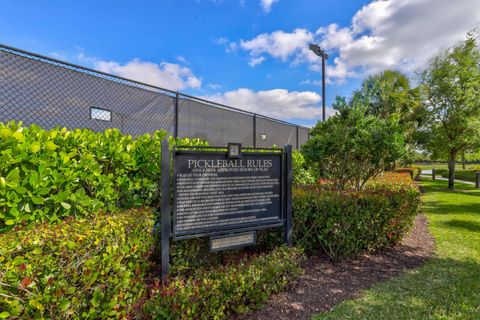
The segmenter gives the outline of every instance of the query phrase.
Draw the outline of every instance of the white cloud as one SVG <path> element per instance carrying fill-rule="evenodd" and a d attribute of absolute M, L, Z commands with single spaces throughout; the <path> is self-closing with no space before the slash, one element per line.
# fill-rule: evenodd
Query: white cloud
<path fill-rule="evenodd" d="M 299 83 L 301 85 L 308 85 L 321 87 L 322 85 L 322 80 L 316 80 L 306 79 L 308 80 L 304 80 Z M 325 80 L 326 84 L 328 84 L 332 82 L 328 79 Z"/>
<path fill-rule="evenodd" d="M 179 55 L 175 57 L 177 58 L 176 59 L 180 62 L 186 65 L 190 65 L 190 62 L 184 57 L 180 55 Z"/>
<path fill-rule="evenodd" d="M 319 119 L 321 116 L 321 108 L 319 104 L 321 101 L 321 96 L 315 92 L 307 91 L 300 92 L 296 91 L 291 92 L 285 89 L 278 89 L 255 91 L 245 88 L 229 91 L 222 94 L 218 94 L 204 98 L 214 101 L 242 109 L 248 111 L 253 112 L 272 117 L 282 119 L 290 119 L 294 118 L 303 119 Z"/>
<path fill-rule="evenodd" d="M 347 66 L 350 70 L 357 69 L 367 73 L 377 72 L 386 68 L 397 68 L 403 71 L 410 72 L 424 65 L 431 56 L 443 49 L 447 48 L 464 39 L 467 32 L 477 26 L 480 20 L 480 2 L 476 0 L 464 0 L 460 2 L 445 0 L 392 0 L 373 2 L 365 6 L 354 15 L 351 25 L 347 28 L 336 28 L 329 26 L 330 31 L 320 30 L 321 45 L 328 49 L 338 52 L 338 59 L 335 63 L 335 67 Z M 335 43 L 338 38 L 342 39 L 340 43 Z"/>
<path fill-rule="evenodd" d="M 249 52 L 251 59 L 250 61 L 257 59 L 263 54 L 268 54 L 283 61 L 287 61 L 292 56 L 309 56 L 308 43 L 313 42 L 313 35 L 309 30 L 298 28 L 290 33 L 282 31 L 276 31 L 272 33 L 263 33 L 248 41 L 241 40 L 239 44 L 235 43 L 230 43 L 230 49 L 235 50 L 239 48 Z"/>
<path fill-rule="evenodd" d="M 107 61 L 85 55 L 84 53 L 79 53 L 74 59 L 88 65 L 97 70 L 130 79 L 161 87 L 172 90 L 182 90 L 188 88 L 200 88 L 202 79 L 194 75 L 193 71 L 188 67 L 173 63 L 163 62 L 159 64 L 138 59 L 134 59 L 124 64 L 121 64 L 115 61 Z M 189 63 L 181 55 L 176 58 L 184 63 Z"/>
<path fill-rule="evenodd" d="M 59 51 L 53 51 L 55 52 L 50 52 L 50 55 L 54 58 L 60 60 L 68 60 L 68 55 L 63 52 Z"/>
<path fill-rule="evenodd" d="M 210 83 L 209 85 L 208 83 L 208 87 L 213 90 L 218 90 L 222 88 L 222 85 L 220 84 L 214 83 Z"/>
<path fill-rule="evenodd" d="M 262 56 L 258 56 L 260 57 L 252 57 L 249 61 L 249 65 L 252 67 L 256 66 L 257 64 L 261 64 L 266 58 Z"/>
<path fill-rule="evenodd" d="M 113 61 L 97 61 L 95 64 L 96 69 L 109 73 L 130 79 L 139 81 L 173 90 L 181 90 L 187 88 L 199 88 L 201 85 L 201 79 L 194 75 L 190 68 L 171 63 L 163 62 L 158 64 L 137 59 L 134 59 L 123 65 Z"/>
<path fill-rule="evenodd" d="M 365 6 L 354 15 L 349 26 L 341 27 L 335 24 L 320 27 L 314 32 L 304 29 L 296 29 L 292 32 L 279 31 L 261 34 L 250 40 L 242 40 L 237 47 L 246 51 L 254 58 L 267 54 L 283 61 L 290 61 L 294 64 L 307 63 L 313 71 L 320 71 L 320 59 L 307 50 L 309 42 L 318 42 L 323 49 L 336 57 L 328 60 L 327 75 L 337 81 L 343 81 L 348 78 L 380 71 L 386 68 L 395 68 L 409 73 L 424 65 L 430 57 L 440 50 L 445 49 L 464 39 L 468 31 L 480 25 L 480 1 L 476 0 L 453 1 L 449 0 L 387 0 L 385 1 L 374 1 Z"/>
<path fill-rule="evenodd" d="M 271 11 L 271 8 L 274 3 L 278 2 L 278 0 L 260 0 L 260 4 L 264 12 L 267 13 Z"/>
<path fill-rule="evenodd" d="M 214 42 L 217 44 L 223 45 L 228 43 L 228 38 L 224 37 L 222 37 L 214 39 Z"/>

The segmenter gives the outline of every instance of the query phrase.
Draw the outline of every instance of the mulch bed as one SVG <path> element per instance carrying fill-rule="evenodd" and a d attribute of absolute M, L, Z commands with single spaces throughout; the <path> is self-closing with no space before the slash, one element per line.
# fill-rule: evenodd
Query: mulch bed
<path fill-rule="evenodd" d="M 334 263 L 323 257 L 312 257 L 303 264 L 304 274 L 294 283 L 289 291 L 272 296 L 268 304 L 262 309 L 238 318 L 240 319 L 309 319 L 312 315 L 330 310 L 336 305 L 345 300 L 357 297 L 360 290 L 366 289 L 377 283 L 398 275 L 407 270 L 419 267 L 423 264 L 433 255 L 435 247 L 434 239 L 428 230 L 426 216 L 418 215 L 413 229 L 410 235 L 397 245 L 380 252 L 364 254 L 358 257 Z"/>

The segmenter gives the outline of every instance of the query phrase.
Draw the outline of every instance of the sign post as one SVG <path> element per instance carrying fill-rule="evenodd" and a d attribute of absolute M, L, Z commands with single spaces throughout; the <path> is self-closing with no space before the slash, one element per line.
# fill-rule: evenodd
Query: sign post
<path fill-rule="evenodd" d="M 288 145 L 284 147 L 285 153 L 285 163 L 286 161 L 285 170 L 286 181 L 285 186 L 285 216 L 286 214 L 285 221 L 285 230 L 284 234 L 285 238 L 285 243 L 291 248 L 293 244 L 292 235 L 293 231 L 292 224 L 292 187 L 293 177 L 292 154 L 292 145 Z"/>
<path fill-rule="evenodd" d="M 283 148 L 242 148 L 241 144 L 229 143 L 227 147 L 203 147 L 179 146 L 173 149 L 173 215 L 170 210 L 170 159 L 167 140 L 162 145 L 162 278 L 164 282 L 168 273 L 169 254 L 168 249 L 170 236 L 174 240 L 204 237 L 210 237 L 209 246 L 211 252 L 242 247 L 256 244 L 256 231 L 262 229 L 284 227 L 284 240 L 288 245 L 292 246 L 292 146 L 288 145 Z"/>
<path fill-rule="evenodd" d="M 169 145 L 168 140 L 162 140 L 162 163 L 161 172 L 162 176 L 161 185 L 161 228 L 162 232 L 161 237 L 161 244 L 162 284 L 165 284 L 169 269 L 169 243 L 171 227 L 170 196 L 170 164 Z"/>

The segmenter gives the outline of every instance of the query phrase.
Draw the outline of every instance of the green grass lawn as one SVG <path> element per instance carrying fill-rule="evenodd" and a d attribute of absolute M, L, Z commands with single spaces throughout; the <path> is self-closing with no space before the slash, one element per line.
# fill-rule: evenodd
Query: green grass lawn
<path fill-rule="evenodd" d="M 412 166 L 416 167 L 420 167 L 423 170 L 429 170 L 433 169 L 431 168 L 448 170 L 448 164 L 446 163 L 434 163 L 430 164 L 413 164 Z M 466 164 L 466 170 L 472 170 L 480 166 L 480 164 Z M 456 166 L 456 170 L 461 170 L 463 169 L 461 164 L 457 162 Z"/>
<path fill-rule="evenodd" d="M 447 181 L 434 181 L 423 179 L 422 184 L 426 192 L 423 196 L 424 210 L 430 222 L 429 227 L 436 240 L 436 257 L 426 263 L 423 267 L 386 282 L 379 284 L 368 290 L 363 291 L 358 299 L 345 301 L 339 305 L 331 312 L 314 316 L 315 320 L 324 319 L 480 319 L 480 190 L 461 183 L 456 183 L 457 190 L 453 192 L 446 190 Z"/>

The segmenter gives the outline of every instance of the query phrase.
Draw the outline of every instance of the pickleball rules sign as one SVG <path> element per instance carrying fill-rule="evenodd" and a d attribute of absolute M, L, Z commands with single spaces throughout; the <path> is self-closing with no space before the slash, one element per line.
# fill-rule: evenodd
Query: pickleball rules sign
<path fill-rule="evenodd" d="M 176 147 L 169 153 L 167 141 L 162 144 L 162 273 L 168 274 L 168 246 L 170 239 L 177 240 L 202 237 L 209 237 L 210 251 L 214 252 L 256 244 L 256 231 L 260 229 L 284 227 L 285 242 L 291 246 L 291 194 L 292 172 L 291 145 L 280 148 L 242 148 L 241 144 L 229 143 L 227 148 L 223 147 Z M 169 192 L 171 184 L 169 180 L 173 180 L 173 211 L 170 207 L 171 199 Z M 170 179 L 171 173 L 170 166 L 173 162 L 173 179 Z"/>

